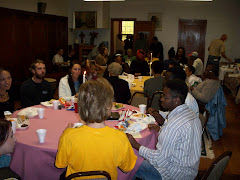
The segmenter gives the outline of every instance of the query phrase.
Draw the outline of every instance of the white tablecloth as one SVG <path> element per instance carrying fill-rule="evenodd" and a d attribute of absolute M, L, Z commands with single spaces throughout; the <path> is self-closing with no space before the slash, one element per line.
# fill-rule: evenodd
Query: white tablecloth
<path fill-rule="evenodd" d="M 232 68 L 230 68 L 222 66 L 221 68 L 220 66 L 219 73 L 219 80 L 222 81 L 224 80 L 224 76 L 226 73 L 227 72 L 232 72 L 235 70 Z"/>

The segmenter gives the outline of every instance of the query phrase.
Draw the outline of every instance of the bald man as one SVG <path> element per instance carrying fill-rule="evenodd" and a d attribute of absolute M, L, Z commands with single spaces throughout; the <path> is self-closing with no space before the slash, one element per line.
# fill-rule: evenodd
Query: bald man
<path fill-rule="evenodd" d="M 228 38 L 226 34 L 223 34 L 220 39 L 217 39 L 213 40 L 208 48 L 209 53 L 207 65 L 209 64 L 213 64 L 218 70 L 219 68 L 219 62 L 221 58 L 221 56 L 230 62 L 232 62 L 232 59 L 228 58 L 225 53 L 226 52 L 225 48 L 225 44 L 224 43 L 227 39 Z"/>

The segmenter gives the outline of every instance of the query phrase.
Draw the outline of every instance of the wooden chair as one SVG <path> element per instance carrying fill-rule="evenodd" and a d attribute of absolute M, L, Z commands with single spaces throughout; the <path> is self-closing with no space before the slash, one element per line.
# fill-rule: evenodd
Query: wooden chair
<path fill-rule="evenodd" d="M 149 97 L 146 93 L 142 92 L 135 92 L 132 96 L 130 103 L 130 105 L 137 107 L 138 107 L 139 104 L 146 104 L 148 109 L 149 105 Z"/>
<path fill-rule="evenodd" d="M 163 91 L 155 91 L 153 94 L 151 99 L 149 103 L 149 107 L 151 107 L 157 110 L 161 109 L 160 108 L 159 99 L 160 99 L 160 95 L 161 95 Z"/>
<path fill-rule="evenodd" d="M 227 151 L 225 152 L 218 157 L 211 165 L 202 177 L 201 180 L 219 180 L 221 177 L 224 171 L 224 170 L 228 163 L 231 157 L 232 153 L 231 151 Z"/>
<path fill-rule="evenodd" d="M 89 176 L 93 176 L 100 175 L 104 176 L 109 180 L 111 180 L 111 177 L 109 173 L 105 171 L 89 171 L 85 172 L 79 172 L 69 175 L 66 179 L 66 180 L 70 180 L 77 177 Z"/>

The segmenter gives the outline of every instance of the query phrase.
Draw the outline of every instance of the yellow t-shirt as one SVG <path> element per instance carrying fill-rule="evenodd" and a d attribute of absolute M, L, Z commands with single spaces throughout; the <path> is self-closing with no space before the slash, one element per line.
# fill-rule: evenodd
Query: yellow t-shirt
<path fill-rule="evenodd" d="M 152 62 L 157 61 L 160 59 L 158 58 L 153 57 L 152 60 Z M 147 61 L 149 64 L 150 60 L 148 57 L 147 57 L 146 56 L 145 61 Z"/>
<path fill-rule="evenodd" d="M 125 133 L 107 126 L 103 128 L 92 128 L 85 125 L 79 128 L 70 128 L 65 130 L 60 139 L 59 144 L 58 152 L 56 158 L 55 165 L 59 168 L 63 168 L 67 167 L 66 177 L 72 173 L 88 171 L 96 171 L 100 170 L 108 172 L 113 180 L 117 179 L 117 166 L 123 171 L 127 172 L 133 169 L 135 165 L 137 158 L 127 137 Z M 93 178 L 101 178 L 104 176 L 90 176 Z M 90 177 L 83 177 L 86 179 Z"/>

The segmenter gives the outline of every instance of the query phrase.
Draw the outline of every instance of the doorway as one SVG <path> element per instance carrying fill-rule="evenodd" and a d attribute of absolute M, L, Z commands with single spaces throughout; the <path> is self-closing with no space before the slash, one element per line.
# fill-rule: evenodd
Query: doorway
<path fill-rule="evenodd" d="M 206 34 L 207 20 L 203 20 L 185 19 L 179 19 L 178 41 L 178 47 L 184 47 L 186 52 L 186 56 L 192 52 L 193 51 L 197 51 L 199 55 L 199 57 L 203 62 L 204 64 L 205 50 L 205 40 Z"/>

